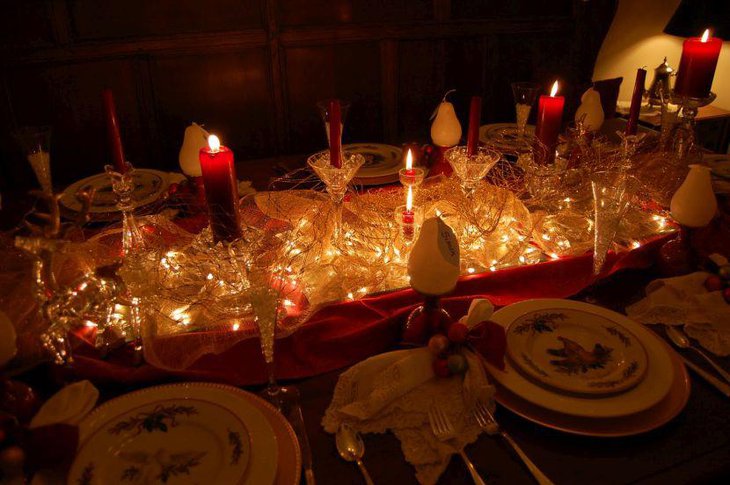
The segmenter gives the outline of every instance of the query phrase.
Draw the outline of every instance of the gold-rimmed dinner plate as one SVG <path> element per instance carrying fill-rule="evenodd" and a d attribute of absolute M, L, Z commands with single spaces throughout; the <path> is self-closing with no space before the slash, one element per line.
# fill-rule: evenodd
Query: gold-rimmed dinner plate
<path fill-rule="evenodd" d="M 521 302 L 505 307 L 494 313 L 492 320 L 507 328 L 516 320 L 528 313 L 556 308 L 588 312 L 614 322 L 630 331 L 642 344 L 647 353 L 648 365 L 645 377 L 634 387 L 622 393 L 599 396 L 576 395 L 542 386 L 516 369 L 508 358 L 504 369 L 500 370 L 488 364 L 487 369 L 498 384 L 524 400 L 542 408 L 567 415 L 591 418 L 614 418 L 631 415 L 646 410 L 659 403 L 669 392 L 675 378 L 675 374 L 670 355 L 665 345 L 648 330 L 641 325 L 616 312 L 594 305 L 570 300 L 550 299 L 536 299 Z"/>
<path fill-rule="evenodd" d="M 546 427 L 567 433 L 586 436 L 607 438 L 631 436 L 651 431 L 666 424 L 677 416 L 687 404 L 691 391 L 690 379 L 686 369 L 678 355 L 664 342 L 659 337 L 654 336 L 670 355 L 674 378 L 667 395 L 655 405 L 645 410 L 631 415 L 612 418 L 593 418 L 573 416 L 540 407 L 518 396 L 501 386 L 497 385 L 496 399 L 498 403 L 510 411 L 530 421 Z"/>
<path fill-rule="evenodd" d="M 169 483 L 298 484 L 301 458 L 294 433 L 284 418 L 260 398 L 232 387 L 208 383 L 190 383 L 154 387 L 128 394 L 108 402 L 89 415 L 80 425 L 80 447 L 68 477 L 68 483 L 145 483 Z"/>
<path fill-rule="evenodd" d="M 513 321 L 507 329 L 507 352 L 513 364 L 534 380 L 544 385 L 566 392 L 595 395 L 618 393 L 637 385 L 643 378 L 647 370 L 648 360 L 643 345 L 631 332 L 614 319 L 583 310 L 566 308 L 562 304 L 556 308 L 545 308 L 526 313 Z"/>

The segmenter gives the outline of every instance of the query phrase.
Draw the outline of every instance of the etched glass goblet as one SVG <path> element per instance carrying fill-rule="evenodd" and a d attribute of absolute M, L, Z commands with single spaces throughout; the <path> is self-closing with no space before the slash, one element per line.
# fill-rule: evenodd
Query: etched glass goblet
<path fill-rule="evenodd" d="M 329 121 L 330 115 L 329 111 L 330 99 L 317 101 L 317 107 L 323 122 L 329 146 L 330 140 L 330 130 Z M 342 137 L 344 126 L 351 103 L 348 101 L 340 100 L 340 115 L 341 119 L 340 124 L 340 136 Z"/>
<path fill-rule="evenodd" d="M 43 191 L 47 193 L 52 193 L 52 185 L 50 165 L 50 150 L 51 128 L 46 126 L 40 127 L 24 127 L 20 129 L 15 133 L 15 137 L 23 149 L 25 155 L 32 168 L 39 183 Z"/>
<path fill-rule="evenodd" d="M 516 116 L 517 134 L 518 138 L 522 138 L 525 132 L 525 128 L 533 105 L 541 89 L 540 84 L 532 82 L 513 82 L 511 85 L 515 104 Z"/>

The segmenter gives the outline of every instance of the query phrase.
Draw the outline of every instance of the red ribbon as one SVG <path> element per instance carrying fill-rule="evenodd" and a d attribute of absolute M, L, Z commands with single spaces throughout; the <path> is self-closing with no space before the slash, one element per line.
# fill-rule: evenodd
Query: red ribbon
<path fill-rule="evenodd" d="M 467 338 L 467 343 L 489 363 L 501 370 L 505 368 L 504 358 L 506 350 L 506 336 L 504 328 L 500 325 L 492 321 L 486 320 L 476 325 L 470 329 Z"/>

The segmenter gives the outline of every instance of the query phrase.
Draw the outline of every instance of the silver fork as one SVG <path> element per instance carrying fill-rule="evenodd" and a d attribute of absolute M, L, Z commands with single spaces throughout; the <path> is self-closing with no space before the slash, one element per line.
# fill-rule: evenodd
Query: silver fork
<path fill-rule="evenodd" d="M 429 419 L 432 431 L 436 438 L 440 441 L 448 441 L 456 438 L 456 432 L 450 420 L 443 410 L 434 404 L 429 411 Z M 459 449 L 458 452 L 466 465 L 470 473 L 475 484 L 480 485 L 487 485 L 485 483 L 468 457 L 462 449 Z"/>
<path fill-rule="evenodd" d="M 537 466 L 525 453 L 506 431 L 502 430 L 489 409 L 483 402 L 478 401 L 473 411 L 473 415 L 479 426 L 484 430 L 490 433 L 498 432 L 512 448 L 521 459 L 536 480 L 541 485 L 553 485 L 553 483 Z"/>

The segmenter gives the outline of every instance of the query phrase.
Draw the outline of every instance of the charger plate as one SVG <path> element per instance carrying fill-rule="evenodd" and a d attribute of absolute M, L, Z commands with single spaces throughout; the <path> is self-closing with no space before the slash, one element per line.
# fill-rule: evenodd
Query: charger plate
<path fill-rule="evenodd" d="M 591 312 L 565 308 L 539 310 L 526 313 L 514 321 L 507 330 L 507 351 L 512 363 L 528 376 L 542 384 L 564 391 L 584 394 L 597 395 L 621 392 L 638 384 L 646 373 L 648 361 L 643 345 L 632 333 L 613 319 L 608 319 Z"/>
<path fill-rule="evenodd" d="M 590 313 L 614 322 L 630 331 L 643 345 L 647 353 L 648 365 L 645 377 L 639 384 L 623 393 L 593 397 L 573 394 L 544 387 L 519 372 L 507 358 L 504 372 L 488 364 L 487 368 L 492 376 L 502 387 L 523 399 L 542 408 L 567 415 L 594 418 L 613 418 L 631 415 L 653 407 L 666 397 L 676 377 L 669 352 L 666 347 L 650 330 L 620 314 L 598 306 L 576 301 L 556 299 L 536 299 L 521 302 L 505 307 L 494 313 L 490 319 L 507 328 L 524 315 L 532 312 L 559 309 L 575 310 Z"/>
<path fill-rule="evenodd" d="M 103 405 L 86 418 L 80 425 L 80 448 L 68 477 L 68 484 L 122 483 L 126 480 L 150 480 L 171 483 L 298 484 L 301 459 L 294 432 L 283 417 L 267 403 L 255 396 L 232 387 L 207 383 L 190 383 L 155 387 L 122 396 Z"/>
<path fill-rule="evenodd" d="M 654 336 L 662 345 L 669 354 L 674 376 L 669 392 L 660 402 L 648 409 L 629 416 L 613 418 L 589 418 L 572 416 L 542 408 L 518 396 L 498 385 L 496 395 L 497 402 L 512 412 L 530 421 L 552 429 L 572 434 L 596 437 L 622 437 L 640 434 L 659 428 L 675 418 L 685 407 L 689 399 L 691 386 L 688 373 L 679 356 L 664 342 L 658 336 Z"/>

